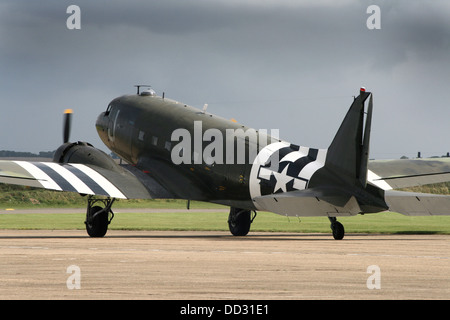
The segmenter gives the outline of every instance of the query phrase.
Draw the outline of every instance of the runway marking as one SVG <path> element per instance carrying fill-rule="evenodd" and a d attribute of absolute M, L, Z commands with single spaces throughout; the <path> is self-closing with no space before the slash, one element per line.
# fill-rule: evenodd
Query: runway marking
<path fill-rule="evenodd" d="M 218 254 L 231 254 L 254 255 L 262 254 L 277 255 L 299 255 L 303 256 L 310 255 L 324 255 L 337 254 L 332 252 L 327 253 L 325 252 L 298 252 L 276 251 L 247 251 L 225 250 L 190 250 L 168 249 L 158 249 L 154 248 L 148 249 L 126 248 L 87 248 L 88 250 L 109 251 L 129 251 L 134 252 L 139 251 L 161 253 L 197 253 L 208 252 Z M 353 256 L 377 257 L 398 258 L 430 259 L 446 260 L 450 259 L 450 256 L 439 256 L 417 255 L 400 255 L 380 254 L 358 253 L 342 253 L 338 255 Z M 55 248 L 36 246 L 0 246 L 3 249 L 23 249 L 46 250 L 50 250 L 52 249 L 57 250 L 62 248 Z M 106 254 L 108 252 L 101 252 Z"/>
<path fill-rule="evenodd" d="M 378 254 L 368 254 L 354 253 L 350 253 L 345 255 L 354 256 L 375 256 L 384 257 L 403 258 L 417 258 L 424 259 L 422 258 L 437 259 L 450 259 L 450 257 L 432 256 L 428 256 L 410 255 L 412 256 L 406 255 L 398 255 Z"/>
<path fill-rule="evenodd" d="M 298 252 L 276 251 L 248 251 L 226 250 L 187 250 L 171 249 L 151 248 L 147 249 L 127 248 L 99 248 L 92 247 L 87 250 L 103 251 L 102 254 L 107 254 L 107 251 L 127 251 L 134 252 L 138 251 L 160 253 L 201 253 L 208 252 L 218 254 L 228 254 L 251 255 L 292 255 L 296 256 L 317 255 L 336 255 L 370 257 L 404 258 L 423 259 L 449 260 L 450 256 L 439 256 L 417 255 L 400 255 L 380 254 L 358 253 L 345 253 L 323 252 Z M 37 247 L 35 246 L 0 246 L 0 248 L 17 249 L 35 249 L 48 250 L 53 249 L 57 250 L 62 248 Z M 126 255 L 126 252 L 122 253 Z"/>
<path fill-rule="evenodd" d="M 40 249 L 48 250 L 51 248 L 47 247 L 31 246 L 0 246 L 0 248 L 7 249 Z"/>

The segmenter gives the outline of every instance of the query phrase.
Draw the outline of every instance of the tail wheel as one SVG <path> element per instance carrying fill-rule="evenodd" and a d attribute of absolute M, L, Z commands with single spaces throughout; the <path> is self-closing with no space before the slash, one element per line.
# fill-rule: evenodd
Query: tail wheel
<path fill-rule="evenodd" d="M 228 221 L 229 229 L 231 233 L 235 236 L 243 236 L 247 235 L 250 229 L 251 224 L 253 220 L 251 217 L 251 211 L 249 210 L 242 209 L 231 207 L 229 216 Z"/>

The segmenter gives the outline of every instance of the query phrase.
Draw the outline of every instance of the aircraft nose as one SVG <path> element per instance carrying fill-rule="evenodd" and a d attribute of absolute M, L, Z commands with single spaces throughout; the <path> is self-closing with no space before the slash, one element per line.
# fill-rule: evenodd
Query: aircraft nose
<path fill-rule="evenodd" d="M 104 142 L 107 135 L 108 117 L 105 112 L 102 112 L 98 117 L 95 125 L 98 133 L 101 139 L 102 139 Z"/>
<path fill-rule="evenodd" d="M 105 118 L 105 112 L 102 112 L 98 117 L 96 121 L 96 124 L 97 130 L 106 130 L 106 126 L 107 122 Z"/>

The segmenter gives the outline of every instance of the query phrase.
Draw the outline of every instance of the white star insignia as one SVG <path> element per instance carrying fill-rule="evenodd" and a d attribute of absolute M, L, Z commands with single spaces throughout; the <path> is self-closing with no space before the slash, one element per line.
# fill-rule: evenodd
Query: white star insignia
<path fill-rule="evenodd" d="M 288 183 L 294 179 L 294 178 L 287 175 L 287 171 L 289 166 L 288 164 L 281 173 L 277 172 L 274 171 L 273 174 L 276 180 L 276 184 L 273 192 L 275 193 L 279 190 L 281 189 L 283 192 L 287 192 L 287 188 L 286 187 L 287 183 Z"/>

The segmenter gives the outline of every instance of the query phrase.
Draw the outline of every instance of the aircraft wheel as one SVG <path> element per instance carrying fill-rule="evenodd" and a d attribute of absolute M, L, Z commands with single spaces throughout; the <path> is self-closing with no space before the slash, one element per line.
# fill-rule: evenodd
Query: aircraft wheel
<path fill-rule="evenodd" d="M 332 233 L 335 240 L 341 240 L 344 238 L 345 232 L 344 227 L 340 222 L 336 221 L 331 224 Z"/>
<path fill-rule="evenodd" d="M 232 207 L 231 206 L 228 221 L 229 229 L 231 233 L 235 236 L 244 236 L 248 234 L 252 220 L 251 217 L 251 211 Z"/>
<path fill-rule="evenodd" d="M 109 223 L 108 216 L 108 211 L 103 208 L 99 206 L 95 206 L 88 209 L 87 215 L 85 223 L 87 232 L 90 237 L 102 237 L 106 234 L 108 227 Z"/>

